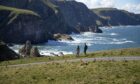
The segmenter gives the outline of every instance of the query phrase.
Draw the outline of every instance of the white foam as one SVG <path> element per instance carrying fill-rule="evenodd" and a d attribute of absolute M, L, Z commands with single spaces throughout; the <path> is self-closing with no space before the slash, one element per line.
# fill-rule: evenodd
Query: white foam
<path fill-rule="evenodd" d="M 135 43 L 132 41 L 119 41 L 117 42 L 110 42 L 110 44 L 120 44 L 131 43 Z"/>
<path fill-rule="evenodd" d="M 79 35 L 74 34 L 76 35 L 71 35 L 74 40 L 75 41 L 68 41 L 64 40 L 59 42 L 70 44 L 68 45 L 75 45 L 82 44 L 86 43 L 90 46 L 94 44 L 118 44 L 131 43 L 135 43 L 132 41 L 130 41 L 125 38 L 116 38 L 105 36 L 108 35 L 115 36 L 119 34 L 115 33 L 106 33 L 98 34 L 90 32 L 86 32 L 84 33 L 80 34 L 82 35 L 77 34 Z"/>
<path fill-rule="evenodd" d="M 55 56 L 50 53 L 53 53 L 59 56 L 60 52 L 61 52 L 65 55 L 69 54 L 73 54 L 73 52 L 60 51 L 50 50 L 41 50 L 40 53 L 42 55 L 51 56 Z"/>
<path fill-rule="evenodd" d="M 110 35 L 119 35 L 116 33 L 110 33 Z"/>
<path fill-rule="evenodd" d="M 91 46 L 97 44 L 119 44 L 134 43 L 134 41 L 129 40 L 126 38 L 116 37 L 120 34 L 119 33 L 113 32 L 110 33 L 110 31 L 107 31 L 113 28 L 108 29 L 110 28 L 107 29 L 106 27 L 106 31 L 105 29 L 104 33 L 98 33 L 86 32 L 79 34 L 72 33 L 71 36 L 74 40 L 74 41 L 63 40 L 59 41 L 55 41 L 49 40 L 48 43 L 41 45 L 37 45 L 37 47 L 38 47 L 41 54 L 42 55 L 44 55 L 53 56 L 49 53 L 60 54 L 58 53 L 63 52 L 63 54 L 73 54 L 73 52 L 71 52 L 72 50 L 68 48 L 72 48 L 78 45 L 84 45 L 84 43 L 87 43 L 88 46 Z M 21 49 L 21 45 L 15 45 L 12 47 L 13 51 L 14 49 L 17 53 L 20 47 Z M 112 27 L 115 28 L 119 28 L 117 27 Z"/>

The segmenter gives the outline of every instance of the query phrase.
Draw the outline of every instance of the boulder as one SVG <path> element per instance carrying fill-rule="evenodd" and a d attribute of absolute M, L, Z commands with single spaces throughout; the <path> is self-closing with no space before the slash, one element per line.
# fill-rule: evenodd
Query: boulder
<path fill-rule="evenodd" d="M 20 56 L 8 47 L 4 42 L 0 42 L 0 61 L 5 61 L 9 60 L 18 59 Z"/>
<path fill-rule="evenodd" d="M 30 56 L 30 53 L 32 46 L 30 41 L 26 41 L 25 45 L 20 49 L 19 48 L 19 53 L 24 57 Z"/>
<path fill-rule="evenodd" d="M 62 34 L 58 33 L 59 34 L 54 34 L 54 39 L 59 40 L 71 40 L 72 42 L 73 38 L 72 37 L 66 34 Z"/>
<path fill-rule="evenodd" d="M 30 55 L 32 57 L 40 57 L 41 56 L 37 47 L 33 47 L 31 50 Z"/>

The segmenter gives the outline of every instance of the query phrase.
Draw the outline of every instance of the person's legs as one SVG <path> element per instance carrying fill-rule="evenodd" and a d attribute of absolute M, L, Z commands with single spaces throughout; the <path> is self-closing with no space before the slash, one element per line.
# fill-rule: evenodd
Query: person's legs
<path fill-rule="evenodd" d="M 84 52 L 85 56 L 86 54 L 86 49 Z"/>

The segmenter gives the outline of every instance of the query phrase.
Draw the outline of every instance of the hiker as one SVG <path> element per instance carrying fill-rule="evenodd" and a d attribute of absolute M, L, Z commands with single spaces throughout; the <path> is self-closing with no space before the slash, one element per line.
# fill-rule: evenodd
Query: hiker
<path fill-rule="evenodd" d="M 80 48 L 78 44 L 76 51 L 76 56 L 79 56 L 80 52 Z"/>
<path fill-rule="evenodd" d="M 88 48 L 88 47 L 85 42 L 84 48 L 84 52 L 85 56 Z"/>

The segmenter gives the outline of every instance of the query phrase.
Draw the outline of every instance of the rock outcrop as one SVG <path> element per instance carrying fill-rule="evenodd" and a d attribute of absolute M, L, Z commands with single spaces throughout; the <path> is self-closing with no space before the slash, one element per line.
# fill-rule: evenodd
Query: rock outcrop
<path fill-rule="evenodd" d="M 9 60 L 18 59 L 20 56 L 12 50 L 4 43 L 0 41 L 0 61 L 5 61 Z"/>
<path fill-rule="evenodd" d="M 19 54 L 23 57 L 41 57 L 40 53 L 37 47 L 33 47 L 30 41 L 26 41 L 25 45 L 22 45 L 24 46 L 20 49 L 19 50 Z"/>
<path fill-rule="evenodd" d="M 31 53 L 32 46 L 30 41 L 26 41 L 25 45 L 22 45 L 24 46 L 20 49 L 19 50 L 20 55 L 24 57 L 29 57 L 30 55 L 30 51 Z"/>
<path fill-rule="evenodd" d="M 71 40 L 72 42 L 73 38 L 71 36 L 64 34 L 63 34 L 57 33 L 59 34 L 54 34 L 54 39 L 59 40 Z"/>
<path fill-rule="evenodd" d="M 37 47 L 33 47 L 30 52 L 30 56 L 33 57 L 41 57 L 41 56 Z"/>
<path fill-rule="evenodd" d="M 86 5 L 82 4 L 84 3 L 77 2 L 73 0 L 69 1 L 61 0 L 50 0 L 57 6 L 58 6 L 62 13 L 62 16 L 63 14 L 65 20 L 67 24 L 73 27 L 80 32 L 90 31 L 89 30 L 89 28 L 92 28 L 94 31 L 95 27 L 94 26 L 98 25 L 102 25 L 106 24 L 106 21 L 103 19 L 99 17 L 94 13 L 87 8 Z M 97 27 L 98 32 L 100 32 L 102 31 L 98 28 Z M 100 21 L 103 23 L 99 24 L 96 22 L 98 22 Z"/>

